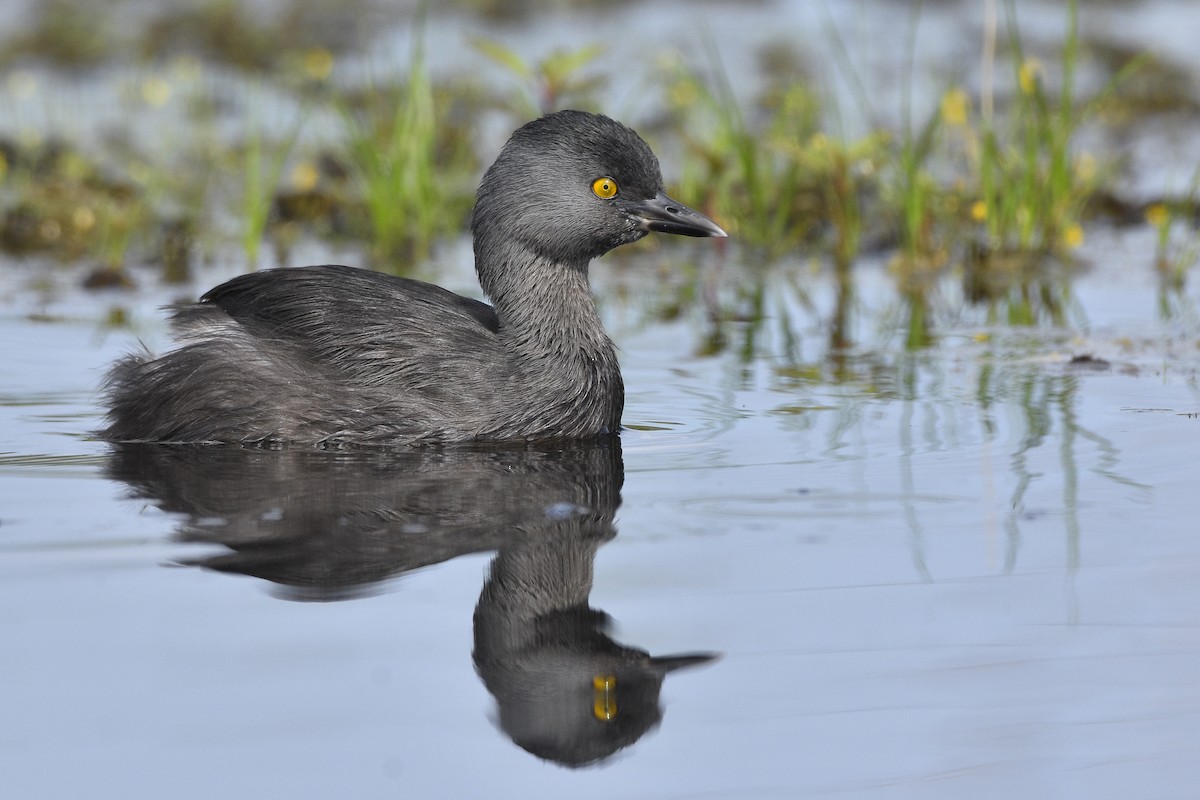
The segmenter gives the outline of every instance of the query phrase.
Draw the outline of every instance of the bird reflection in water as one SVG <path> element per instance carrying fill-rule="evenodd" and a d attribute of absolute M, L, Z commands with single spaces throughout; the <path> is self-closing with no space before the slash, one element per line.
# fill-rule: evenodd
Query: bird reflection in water
<path fill-rule="evenodd" d="M 617 534 L 613 523 L 624 475 L 619 440 L 605 439 L 546 448 L 462 449 L 335 453 L 300 449 L 279 451 L 144 444 L 113 446 L 108 473 L 166 512 L 185 514 L 176 535 L 180 541 L 221 545 L 225 550 L 187 563 L 210 569 L 253 576 L 272 582 L 281 596 L 299 600 L 339 600 L 365 595 L 389 578 L 470 553 L 497 551 L 474 613 L 474 663 L 498 706 L 500 727 L 518 745 L 537 756 L 573 767 L 599 762 L 636 741 L 663 719 L 659 698 L 664 676 L 677 669 L 711 662 L 715 655 L 704 653 L 659 657 L 615 641 L 607 634 L 608 616 L 588 604 L 597 549 Z"/>

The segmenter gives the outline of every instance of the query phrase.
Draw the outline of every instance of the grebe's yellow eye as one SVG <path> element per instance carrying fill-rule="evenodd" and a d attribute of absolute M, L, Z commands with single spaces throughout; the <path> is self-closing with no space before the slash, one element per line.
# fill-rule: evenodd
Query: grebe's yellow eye
<path fill-rule="evenodd" d="M 618 192 L 618 187 L 616 181 L 609 177 L 602 177 L 595 180 L 592 185 L 592 189 L 595 195 L 603 199 L 609 199 L 615 196 Z"/>

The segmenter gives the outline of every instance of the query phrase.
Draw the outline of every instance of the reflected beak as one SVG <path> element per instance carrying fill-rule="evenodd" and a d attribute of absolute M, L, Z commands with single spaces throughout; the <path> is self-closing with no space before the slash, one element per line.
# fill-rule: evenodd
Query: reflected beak
<path fill-rule="evenodd" d="M 694 653 L 680 655 L 651 657 L 649 661 L 650 665 L 661 674 L 667 674 L 676 670 L 698 666 L 713 662 L 721 657 L 721 653 Z"/>
<path fill-rule="evenodd" d="M 698 237 L 727 237 L 727 233 L 709 218 L 659 192 L 656 197 L 646 200 L 629 203 L 624 206 L 625 211 L 640 222 L 641 226 L 644 230 Z"/>

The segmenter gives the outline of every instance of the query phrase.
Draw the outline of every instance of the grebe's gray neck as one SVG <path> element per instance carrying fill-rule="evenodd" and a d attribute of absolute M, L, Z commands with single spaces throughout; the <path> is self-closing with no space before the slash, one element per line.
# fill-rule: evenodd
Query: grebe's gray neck
<path fill-rule="evenodd" d="M 538 253 L 518 240 L 490 235 L 488 230 L 477 230 L 475 243 L 476 263 L 481 285 L 496 309 L 502 335 L 514 351 L 524 356 L 567 361 L 583 360 L 616 367 L 615 348 L 604 330 L 589 283 L 587 258 L 566 262 Z"/>

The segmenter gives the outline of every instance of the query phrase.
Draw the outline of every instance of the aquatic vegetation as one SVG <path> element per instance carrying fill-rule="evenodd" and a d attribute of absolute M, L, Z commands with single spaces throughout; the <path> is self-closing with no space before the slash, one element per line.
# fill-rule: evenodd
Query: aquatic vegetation
<path fill-rule="evenodd" d="M 242 4 L 228 0 L 217 0 L 205 4 L 173 9 L 160 14 L 147 25 L 139 44 L 143 57 L 156 58 L 181 52 L 189 52 L 204 59 L 248 70 L 262 71 L 271 68 L 280 56 L 281 48 L 274 45 L 277 40 L 269 29 L 246 11 Z"/>
<path fill-rule="evenodd" d="M 108 174 L 100 164 L 84 153 L 59 140 L 31 141 L 25 143 L 11 142 L 0 148 L 5 166 L 0 184 L 0 208 L 4 213 L 0 225 L 0 248 L 14 255 L 43 254 L 63 262 L 89 261 L 113 270 L 123 269 L 130 242 L 142 232 L 147 210 L 142 193 L 136 183 Z"/>
<path fill-rule="evenodd" d="M 290 128 L 281 141 L 267 143 L 263 132 L 257 124 L 252 126 L 241 154 L 242 174 L 242 244 L 249 269 L 256 269 L 265 230 L 284 167 L 292 151 L 303 121 L 300 117 Z"/>
<path fill-rule="evenodd" d="M 77 71 L 130 58 L 143 62 L 161 61 L 186 54 L 243 71 L 258 73 L 281 73 L 313 50 L 339 53 L 361 45 L 366 27 L 358 22 L 374 8 L 371 0 L 338 0 L 334 2 L 299 0 L 276 4 L 271 15 L 232 0 L 201 0 L 197 2 L 149 4 L 128 0 L 49 0 L 29 5 L 31 20 L 25 29 L 0 34 L 0 66 L 31 59 L 61 70 Z"/>
<path fill-rule="evenodd" d="M 1099 62 L 1111 77 L 1121 75 L 1122 79 L 1112 85 L 1111 89 L 1095 100 L 1095 113 L 1109 125 L 1127 127 L 1145 120 L 1151 115 L 1174 114 L 1182 113 L 1189 114 L 1200 112 L 1200 100 L 1193 95 L 1194 81 L 1191 70 L 1187 66 L 1175 63 L 1160 52 L 1147 52 L 1134 49 L 1108 38 L 1097 38 L 1094 33 L 1081 44 L 1091 58 Z"/>
<path fill-rule="evenodd" d="M 18 60 L 40 60 L 71 70 L 80 70 L 95 66 L 108 60 L 117 46 L 116 33 L 104 6 L 87 0 L 48 0 L 30 6 L 33 15 L 32 22 L 26 30 L 15 32 L 0 41 L 0 66 L 6 66 Z"/>
<path fill-rule="evenodd" d="M 234 0 L 209 0 L 201 3 L 173 4 L 154 15 L 136 37 L 136 50 L 144 60 L 158 60 L 187 53 L 211 62 L 253 73 L 273 73 L 282 77 L 313 72 L 314 60 L 318 63 L 336 54 L 361 45 L 363 27 L 347 22 L 368 12 L 368 3 L 363 0 L 341 0 L 335 5 L 319 2 L 292 2 L 281 6 L 274 15 L 266 16 Z"/>
<path fill-rule="evenodd" d="M 729 222 L 731 234 L 744 244 L 777 257 L 804 244 L 824 242 L 839 265 L 852 263 L 860 245 L 864 196 L 872 193 L 885 133 L 873 134 L 853 141 L 822 130 L 820 105 L 816 93 L 804 81 L 790 75 L 774 84 L 753 111 L 745 112 L 715 52 L 710 50 L 707 75 L 686 66 L 680 58 L 665 62 L 664 91 L 671 116 L 671 132 L 681 139 L 685 156 L 680 192 L 697 202 L 703 210 Z"/>
<path fill-rule="evenodd" d="M 535 63 L 530 63 L 513 50 L 489 39 L 475 38 L 470 41 L 476 50 L 519 80 L 523 92 L 503 104 L 521 123 L 537 116 L 568 108 L 596 111 L 595 92 L 605 84 L 604 76 L 583 72 L 605 51 L 602 45 L 594 44 L 574 50 L 559 50 Z"/>
<path fill-rule="evenodd" d="M 1068 3 L 1068 26 L 1060 60 L 1061 77 L 1057 97 L 1044 84 L 1041 64 L 1024 54 L 1013 5 L 1008 5 L 1008 33 L 1016 95 L 1004 119 L 998 120 L 986 107 L 981 111 L 976 162 L 979 201 L 982 205 L 983 247 L 990 252 L 1044 253 L 1074 249 L 1082 240 L 1081 213 L 1087 200 L 1096 187 L 1096 171 L 1072 155 L 1072 139 L 1082 120 L 1075 96 L 1075 75 L 1079 54 L 1077 1 Z"/>
<path fill-rule="evenodd" d="M 1160 311 L 1164 318 L 1170 318 L 1176 298 L 1184 291 L 1187 274 L 1200 256 L 1200 243 L 1193 223 L 1188 227 L 1188 215 L 1194 220 L 1197 190 L 1200 185 L 1200 172 L 1198 172 L 1186 197 L 1170 201 L 1160 201 L 1150 204 L 1145 211 L 1145 221 L 1155 232 L 1154 268 L 1158 276 L 1160 289 L 1159 298 Z M 1180 230 L 1186 227 L 1190 230 Z"/>
<path fill-rule="evenodd" d="M 1139 113 L 1191 109 L 1178 66 L 1101 41 L 1081 40 L 1077 0 L 1066 5 L 1064 34 L 1057 52 L 1026 47 L 1012 1 L 994 25 L 989 66 L 980 85 L 949 71 L 917 110 L 905 95 L 899 124 L 884 126 L 877 111 L 893 99 L 869 91 L 832 21 L 827 29 L 842 82 L 816 77 L 807 52 L 790 43 L 760 51 L 760 95 L 751 97 L 730 77 L 710 37 L 693 63 L 669 53 L 639 78 L 647 93 L 663 100 L 628 120 L 663 153 L 672 192 L 721 221 L 733 234 L 729 249 L 751 268 L 666 282 L 650 313 L 662 317 L 700 309 L 708 323 L 702 353 L 743 346 L 727 322 L 780 313 L 764 295 L 755 270 L 778 262 L 797 275 L 809 265 L 832 268 L 839 293 L 826 324 L 831 352 L 853 350 L 856 268 L 864 252 L 887 265 L 896 296 L 894 330 L 910 350 L 927 346 L 964 302 L 989 323 L 1064 324 L 1076 310 L 1069 285 L 1074 256 L 1090 224 L 1149 224 L 1155 231 L 1154 267 L 1164 287 L 1178 294 L 1196 257 L 1193 197 L 1161 197 L 1147 208 L 1145 198 L 1123 196 L 1105 138 L 1088 135 L 1093 154 L 1079 149 L 1081 126 L 1133 125 Z M 119 268 L 134 260 L 161 265 L 167 280 L 181 280 L 197 251 L 208 257 L 242 251 L 249 267 L 259 263 L 262 246 L 274 246 L 278 264 L 307 236 L 362 249 L 364 260 L 378 268 L 419 268 L 441 243 L 463 233 L 480 167 L 474 131 L 488 128 L 499 109 L 518 122 L 562 106 L 594 108 L 609 75 L 600 66 L 601 44 L 553 52 L 539 60 L 492 40 L 471 40 L 476 51 L 513 78 L 509 92 L 468 73 L 432 78 L 417 14 L 411 58 L 399 64 L 365 64 L 341 55 L 374 31 L 348 29 L 339 4 L 287 2 L 271 13 L 253 13 L 227 0 L 207 1 L 143 15 L 126 30 L 101 29 L 81 55 L 80 67 L 124 57 L 136 65 L 118 94 L 124 109 L 155 126 L 150 146 L 130 127 L 84 139 L 81 133 L 33 144 L 21 134 L 0 142 L 0 245 L 9 253 Z M 28 30 L 9 32 L 0 43 L 0 56 L 53 62 L 94 10 L 76 0 L 57 0 L 41 7 Z M 46 102 L 39 65 L 11 70 L 1 88 L 16 130 Z M 915 96 L 916 30 L 923 8 L 913 5 L 901 89 Z M 1077 78 L 1085 55 L 1108 84 L 1087 96 Z M 247 88 L 258 88 L 287 119 L 268 119 Z M 366 0 L 355 0 L 351 8 L 371 14 Z"/>
<path fill-rule="evenodd" d="M 449 104 L 440 102 L 441 96 L 432 85 L 418 47 L 405 82 L 401 86 L 376 87 L 353 103 L 345 97 L 338 103 L 343 125 L 342 154 L 357 185 L 369 225 L 367 232 L 374 264 L 394 268 L 427 258 L 436 243 L 462 228 L 474 197 L 469 176 L 475 164 L 465 136 L 449 134 L 456 127 Z"/>
<path fill-rule="evenodd" d="M 968 301 L 985 309 L 987 323 L 1026 326 L 1045 324 L 1059 327 L 1067 325 L 1075 308 L 1071 287 L 1069 262 L 1053 258 L 1031 259 L 1024 253 L 1000 254 L 978 250 L 967 253 L 962 269 L 962 292 Z"/>

